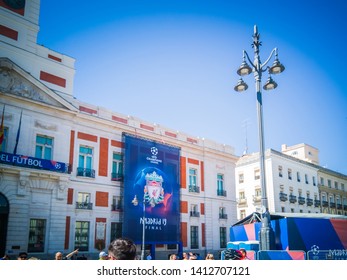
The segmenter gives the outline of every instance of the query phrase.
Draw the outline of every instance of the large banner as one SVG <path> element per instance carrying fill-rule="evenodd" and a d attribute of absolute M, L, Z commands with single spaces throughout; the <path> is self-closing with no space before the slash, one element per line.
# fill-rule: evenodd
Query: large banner
<path fill-rule="evenodd" d="M 123 134 L 124 152 L 124 211 L 123 236 L 130 238 L 137 243 L 141 243 L 144 239 L 146 243 L 174 243 L 179 242 L 180 236 L 180 209 L 179 192 L 180 148 L 167 145 L 150 140 L 136 137 L 128 134 Z M 144 235 L 142 230 L 145 229 Z"/>

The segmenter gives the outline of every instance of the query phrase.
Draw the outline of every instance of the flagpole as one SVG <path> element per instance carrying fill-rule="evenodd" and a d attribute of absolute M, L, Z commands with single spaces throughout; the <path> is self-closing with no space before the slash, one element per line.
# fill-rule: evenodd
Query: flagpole
<path fill-rule="evenodd" d="M 3 109 L 1 122 L 0 129 L 0 151 L 2 151 L 2 147 L 3 148 L 2 146 L 4 141 L 4 116 L 5 110 L 5 106 L 4 104 Z"/>
<path fill-rule="evenodd" d="M 21 125 L 22 119 L 22 110 L 21 112 L 19 124 L 18 131 L 17 130 L 16 142 L 13 153 L 15 156 L 17 153 L 17 148 L 19 140 L 20 134 Z"/>

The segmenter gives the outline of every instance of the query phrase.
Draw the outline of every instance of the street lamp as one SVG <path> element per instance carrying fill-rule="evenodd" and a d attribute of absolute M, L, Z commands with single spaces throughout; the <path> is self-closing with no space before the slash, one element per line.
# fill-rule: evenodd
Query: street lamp
<path fill-rule="evenodd" d="M 143 199 L 143 209 L 142 226 L 142 245 L 141 256 L 141 260 L 144 260 L 145 258 L 145 231 L 146 217 L 145 213 L 146 211 L 145 200 L 145 196 Z M 138 200 L 136 194 L 133 200 L 132 199 L 132 204 L 135 206 L 139 205 L 138 204 Z"/>
<path fill-rule="evenodd" d="M 263 116 L 262 105 L 261 76 L 263 72 L 268 71 L 269 75 L 270 75 L 263 87 L 264 90 L 269 90 L 277 88 L 277 83 L 272 79 L 271 74 L 278 74 L 284 71 L 285 67 L 279 62 L 278 57 L 277 48 L 274 48 L 265 62 L 261 64 L 259 53 L 260 52 L 259 47 L 261 46 L 260 35 L 255 24 L 254 28 L 253 42 L 252 47 L 254 50 L 254 58 L 253 63 L 250 59 L 248 54 L 244 49 L 243 54 L 243 61 L 237 72 L 238 75 L 245 76 L 253 72 L 256 84 L 257 104 L 258 127 L 259 139 L 259 151 L 260 163 L 262 203 L 261 212 L 262 216 L 261 227 L 259 235 L 260 250 L 270 250 L 275 248 L 275 242 L 274 233 L 270 223 L 270 216 L 266 191 L 265 163 L 264 148 Z M 247 90 L 248 86 L 241 77 L 233 90 L 240 92 Z M 266 66 L 273 56 L 276 55 L 272 67 Z"/>

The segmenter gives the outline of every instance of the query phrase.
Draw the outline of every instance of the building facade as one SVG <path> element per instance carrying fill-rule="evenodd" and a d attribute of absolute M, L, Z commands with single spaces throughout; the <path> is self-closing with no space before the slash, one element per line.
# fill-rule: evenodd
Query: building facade
<path fill-rule="evenodd" d="M 347 182 L 347 176 L 343 174 L 324 168 L 319 165 L 318 149 L 306 144 L 300 144 L 290 147 L 283 145 L 281 152 L 270 149 L 266 151 L 265 170 L 268 207 L 270 212 L 297 213 L 322 213 L 342 215 L 347 215 L 347 191 L 345 187 Z M 239 159 L 235 170 L 237 199 L 238 203 L 238 219 L 242 219 L 254 212 L 261 210 L 262 196 L 260 180 L 259 153 L 245 155 Z"/>
<path fill-rule="evenodd" d="M 180 148 L 180 179 L 179 214 L 180 244 L 152 244 L 148 248 L 157 259 L 167 259 L 168 255 L 181 249 L 203 254 L 210 252 L 217 253 L 225 248 L 229 238 L 229 226 L 236 222 L 235 167 L 238 158 L 232 147 L 209 140 L 199 138 L 129 116 L 125 116 L 104 108 L 82 102 L 73 97 L 74 59 L 36 44 L 40 6 L 40 0 L 31 0 L 12 2 L 0 0 L 0 107 L 1 113 L 0 198 L 0 253 L 15 256 L 24 250 L 33 256 L 51 259 L 57 251 L 70 252 L 77 248 L 88 258 L 96 258 L 101 250 L 105 250 L 112 239 L 122 236 L 125 211 L 123 169 L 125 148 L 122 136 L 126 133 L 156 142 Z"/>

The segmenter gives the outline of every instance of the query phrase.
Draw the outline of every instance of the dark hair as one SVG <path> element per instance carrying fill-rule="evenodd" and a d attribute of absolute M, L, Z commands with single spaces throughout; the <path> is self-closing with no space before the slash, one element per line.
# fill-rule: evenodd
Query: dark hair
<path fill-rule="evenodd" d="M 109 244 L 108 251 L 109 256 L 113 257 L 118 260 L 134 260 L 136 256 L 136 246 L 133 242 L 133 241 L 127 238 L 119 238 L 114 240 Z"/>
<path fill-rule="evenodd" d="M 242 259 L 242 255 L 240 251 L 239 250 L 231 249 L 232 248 L 225 250 L 224 253 L 224 259 L 227 260 L 238 260 Z"/>

